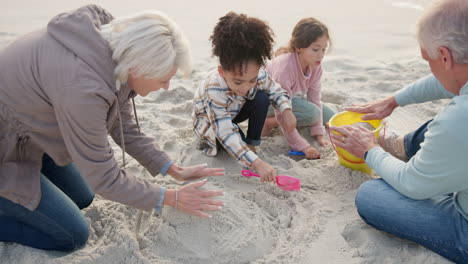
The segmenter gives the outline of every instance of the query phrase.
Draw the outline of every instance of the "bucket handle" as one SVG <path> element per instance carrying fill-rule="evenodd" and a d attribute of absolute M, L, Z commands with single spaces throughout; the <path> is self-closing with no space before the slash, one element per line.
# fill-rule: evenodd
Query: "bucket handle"
<path fill-rule="evenodd" d="M 327 121 L 326 126 L 328 131 L 328 135 L 332 146 L 337 155 L 347 162 L 354 164 L 362 164 L 366 162 L 364 161 L 352 161 L 343 156 L 342 154 L 338 152 L 332 139 L 330 129 L 329 124 Z M 384 146 L 383 145 L 385 141 L 386 126 L 386 122 L 383 122 L 383 134 L 380 146 Z"/>

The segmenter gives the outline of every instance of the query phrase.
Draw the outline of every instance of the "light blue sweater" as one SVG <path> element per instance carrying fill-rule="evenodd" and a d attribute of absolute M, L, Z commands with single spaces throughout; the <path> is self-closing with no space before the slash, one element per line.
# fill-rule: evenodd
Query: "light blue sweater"
<path fill-rule="evenodd" d="M 459 97 L 448 92 L 435 77 L 431 74 L 402 89 L 395 94 L 395 100 L 399 106 L 425 102 L 439 99 L 452 98 L 449 104 L 435 116 L 434 120 L 430 123 L 420 150 L 406 163 L 394 157 L 379 147 L 372 148 L 367 154 L 366 163 L 373 169 L 388 183 L 395 189 L 407 197 L 419 200 L 426 199 L 445 194 L 454 193 L 454 199 L 457 210 L 468 220 L 468 100 L 468 82 L 461 88 Z"/>

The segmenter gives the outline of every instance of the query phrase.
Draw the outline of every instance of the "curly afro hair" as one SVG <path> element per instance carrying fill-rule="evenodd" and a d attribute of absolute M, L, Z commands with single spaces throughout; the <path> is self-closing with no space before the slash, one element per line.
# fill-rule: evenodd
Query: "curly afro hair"
<path fill-rule="evenodd" d="M 222 67 L 226 71 L 236 71 L 242 75 L 242 70 L 244 63 L 252 60 L 256 62 L 261 66 L 265 66 L 266 61 L 270 59 L 274 40 L 273 38 L 274 34 L 270 27 L 263 20 L 232 12 L 230 12 L 219 19 L 210 38 L 212 42 L 212 52 L 214 56 L 218 56 Z"/>

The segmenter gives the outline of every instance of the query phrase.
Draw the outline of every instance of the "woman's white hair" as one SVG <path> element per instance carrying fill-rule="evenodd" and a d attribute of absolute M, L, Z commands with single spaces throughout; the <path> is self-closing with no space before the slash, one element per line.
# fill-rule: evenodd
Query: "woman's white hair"
<path fill-rule="evenodd" d="M 468 0 L 438 0 L 431 7 L 427 9 L 419 20 L 417 27 L 417 34 L 418 40 L 422 48 L 424 48 L 432 59 L 436 59 L 438 56 L 438 48 L 442 46 L 448 48 L 451 52 L 455 63 L 460 64 L 468 63 Z"/>
<path fill-rule="evenodd" d="M 126 83 L 130 71 L 137 76 L 148 79 L 153 78 L 160 78 L 164 76 L 175 66 L 186 76 L 190 75 L 191 71 L 191 55 L 189 43 L 179 28 L 177 24 L 163 13 L 158 11 L 146 11 L 142 13 L 127 17 L 118 18 L 101 27 L 101 35 L 107 40 L 113 53 L 113 58 L 117 65 L 115 69 L 115 73 L 118 90 L 121 83 Z"/>

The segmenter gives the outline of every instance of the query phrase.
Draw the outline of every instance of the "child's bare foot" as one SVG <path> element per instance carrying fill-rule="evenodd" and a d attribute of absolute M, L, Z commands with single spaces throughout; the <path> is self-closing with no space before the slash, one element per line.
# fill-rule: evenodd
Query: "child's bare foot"
<path fill-rule="evenodd" d="M 246 145 L 250 148 L 249 149 L 255 153 L 256 153 L 256 147 L 252 145 L 248 144 Z"/>
<path fill-rule="evenodd" d="M 317 135 L 316 138 L 321 147 L 329 145 L 330 143 L 329 141 L 325 139 L 323 135 Z"/>
<path fill-rule="evenodd" d="M 276 119 L 277 118 L 273 116 L 271 117 L 267 117 L 264 124 L 261 135 L 263 137 L 269 136 L 271 133 L 272 129 L 278 127 L 279 125 L 279 124 Z"/>
<path fill-rule="evenodd" d="M 270 136 L 271 132 L 273 128 L 268 126 L 264 125 L 263 130 L 262 128 L 261 136 L 264 137 Z"/>

